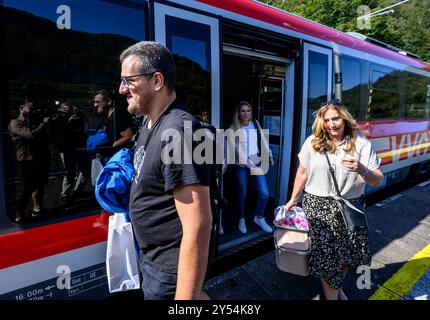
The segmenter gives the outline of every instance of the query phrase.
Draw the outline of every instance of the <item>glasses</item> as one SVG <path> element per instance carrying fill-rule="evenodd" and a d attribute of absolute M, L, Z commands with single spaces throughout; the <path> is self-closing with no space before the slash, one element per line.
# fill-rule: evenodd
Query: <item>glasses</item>
<path fill-rule="evenodd" d="M 326 102 L 321 102 L 319 108 L 320 109 L 315 110 L 312 114 L 313 118 L 316 118 L 319 111 L 320 110 L 322 110 L 322 108 L 327 106 L 330 105 L 340 105 L 341 103 L 341 102 L 337 97 Z"/>
<path fill-rule="evenodd" d="M 341 101 L 337 98 L 336 98 L 329 100 L 330 101 L 320 103 L 320 107 L 323 107 L 327 105 L 337 105 L 341 103 Z"/>
<path fill-rule="evenodd" d="M 121 77 L 121 85 L 129 89 L 130 81 L 133 81 L 128 79 L 140 76 L 149 76 L 153 74 L 158 71 L 152 71 L 154 72 L 149 72 L 143 73 L 127 76 Z"/>

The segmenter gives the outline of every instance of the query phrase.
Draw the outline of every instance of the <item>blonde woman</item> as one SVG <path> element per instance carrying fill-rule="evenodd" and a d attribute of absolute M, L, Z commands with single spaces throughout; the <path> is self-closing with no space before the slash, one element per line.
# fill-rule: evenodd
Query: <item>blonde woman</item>
<path fill-rule="evenodd" d="M 257 120 L 252 118 L 252 108 L 250 103 L 246 101 L 240 101 L 236 108 L 231 128 L 235 131 L 242 130 L 242 139 L 235 149 L 237 163 L 233 167 L 233 173 L 237 182 L 238 189 L 237 192 L 237 208 L 239 216 L 239 231 L 243 233 L 247 233 L 247 229 L 245 219 L 245 204 L 246 192 L 248 185 L 256 190 L 258 195 L 255 211 L 254 222 L 265 231 L 269 233 L 274 232 L 265 220 L 264 215 L 269 195 L 266 179 L 261 168 L 262 164 L 257 162 L 263 147 L 269 155 L 270 166 L 274 165 L 272 154 L 269 147 L 269 143 L 265 138 L 260 125 Z M 237 160 L 242 158 L 246 160 L 246 164 L 240 164 Z M 253 169 L 253 175 L 249 174 Z"/>
<path fill-rule="evenodd" d="M 368 244 L 368 234 L 367 230 L 350 231 L 345 227 L 340 210 L 334 198 L 336 194 L 326 158 L 324 152 L 328 155 L 331 165 L 334 169 L 341 196 L 353 204 L 363 202 L 364 198 L 363 194 L 366 183 L 373 186 L 381 185 L 383 178 L 383 174 L 379 168 L 380 160 L 373 149 L 370 143 L 360 132 L 355 121 L 345 107 L 335 99 L 327 103 L 319 109 L 312 127 L 312 135 L 306 139 L 298 156 L 300 161 L 296 176 L 291 197 L 285 206 L 288 211 L 297 204 L 300 194 L 304 190 L 303 208 L 306 212 L 310 225 L 310 234 L 312 250 L 309 262 L 312 276 L 320 277 L 324 294 L 327 300 L 347 299 L 342 287 L 344 278 L 349 268 L 353 270 L 362 265 L 370 266 L 371 260 Z"/>

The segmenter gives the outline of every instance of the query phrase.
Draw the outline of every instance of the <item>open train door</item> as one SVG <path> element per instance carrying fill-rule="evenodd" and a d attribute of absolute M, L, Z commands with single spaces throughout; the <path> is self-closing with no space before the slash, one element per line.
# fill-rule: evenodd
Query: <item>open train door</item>
<path fill-rule="evenodd" d="M 177 68 L 176 90 L 177 96 L 199 120 L 210 123 L 216 128 L 220 128 L 220 42 L 219 19 L 215 16 L 174 4 L 167 4 L 153 0 L 151 4 L 152 22 L 152 39 L 165 45 L 172 52 Z M 218 232 L 212 232 L 210 256 L 215 257 L 218 251 Z M 218 230 L 220 211 L 219 205 L 212 208 L 214 226 L 214 230 Z M 217 170 L 217 180 L 218 186 L 222 191 L 222 175 L 221 170 Z"/>
<path fill-rule="evenodd" d="M 305 140 L 311 133 L 311 129 L 315 116 L 315 111 L 317 111 L 321 103 L 324 103 L 330 100 L 332 96 L 332 49 L 305 43 L 303 49 L 303 89 L 302 104 L 301 145 L 303 144 Z"/>
<path fill-rule="evenodd" d="M 209 115 L 209 120 L 212 125 L 219 129 L 220 121 L 220 41 L 219 22 L 218 18 L 199 11 L 192 11 L 188 8 L 173 4 L 168 5 L 157 1 L 152 1 L 152 39 L 165 45 L 170 49 L 174 56 L 178 71 L 177 78 L 177 93 L 179 97 L 195 115 Z"/>

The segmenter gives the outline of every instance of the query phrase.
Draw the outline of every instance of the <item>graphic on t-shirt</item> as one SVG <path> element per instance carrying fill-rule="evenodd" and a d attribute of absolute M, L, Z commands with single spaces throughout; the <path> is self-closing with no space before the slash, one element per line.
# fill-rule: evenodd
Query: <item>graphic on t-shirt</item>
<path fill-rule="evenodd" d="M 136 184 L 139 176 L 144 162 L 145 154 L 145 150 L 143 146 L 141 146 L 136 150 L 134 158 L 134 165 L 135 173 L 133 179 Z"/>

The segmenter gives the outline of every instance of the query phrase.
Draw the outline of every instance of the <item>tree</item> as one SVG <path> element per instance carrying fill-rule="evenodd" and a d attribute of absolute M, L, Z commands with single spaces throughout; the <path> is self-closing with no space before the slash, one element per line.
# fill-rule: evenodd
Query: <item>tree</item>
<path fill-rule="evenodd" d="M 263 0 L 261 1 L 327 26 L 345 32 L 353 31 L 358 32 L 386 43 L 418 55 L 424 60 L 430 62 L 430 0 L 413 0 L 393 8 L 395 13 L 393 13 L 372 17 L 370 21 L 370 29 L 359 29 L 357 25 L 357 18 L 359 14 L 356 9 L 361 5 L 367 5 L 372 13 L 399 2 L 392 0 Z"/>
<path fill-rule="evenodd" d="M 268 0 L 264 1 L 261 1 L 290 12 L 335 29 L 340 30 L 345 32 L 350 31 L 356 31 L 357 8 L 361 5 L 370 5 L 371 8 L 375 7 L 373 0 L 329 0 Z"/>

